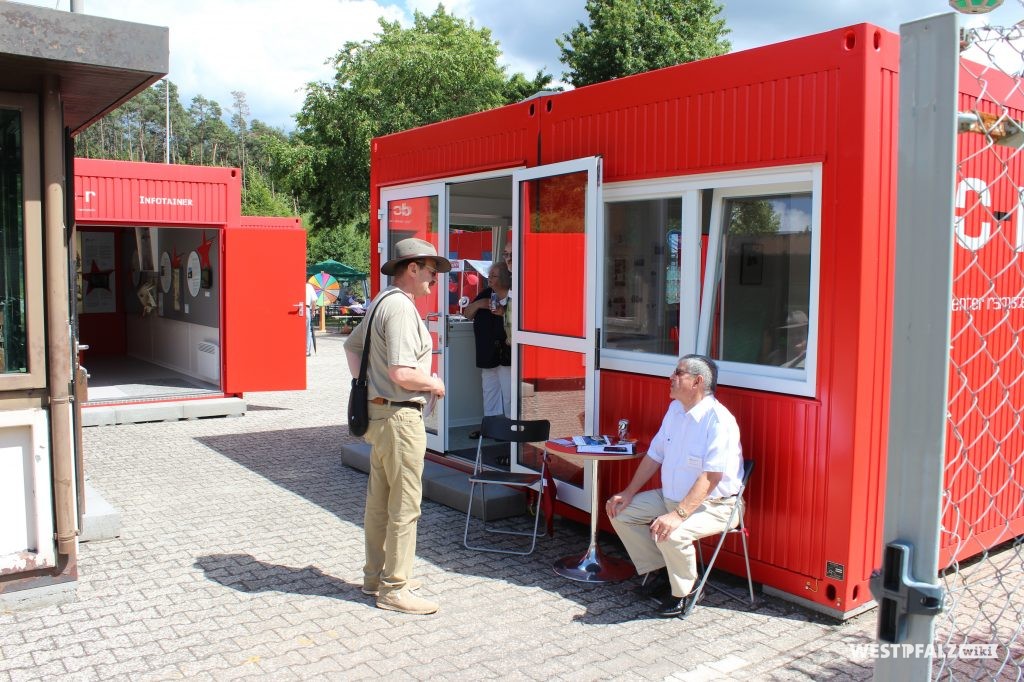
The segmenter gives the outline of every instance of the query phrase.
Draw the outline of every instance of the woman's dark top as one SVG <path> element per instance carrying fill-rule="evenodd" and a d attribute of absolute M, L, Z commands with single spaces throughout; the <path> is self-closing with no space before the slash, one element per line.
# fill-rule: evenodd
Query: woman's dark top
<path fill-rule="evenodd" d="M 476 347 L 476 367 L 481 368 L 493 368 L 500 365 L 507 366 L 511 365 L 511 357 L 506 340 L 503 316 L 492 314 L 488 307 L 478 311 L 472 320 Z M 489 287 L 483 290 L 474 300 L 489 299 L 493 290 Z"/>

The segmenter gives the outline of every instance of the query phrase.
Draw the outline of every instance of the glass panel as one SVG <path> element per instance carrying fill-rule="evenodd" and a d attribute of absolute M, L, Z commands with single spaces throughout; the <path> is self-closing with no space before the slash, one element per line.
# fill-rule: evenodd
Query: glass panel
<path fill-rule="evenodd" d="M 712 357 L 733 362 L 802 369 L 806 357 L 811 267 L 811 193 L 773 196 L 734 198 L 725 200 L 723 214 L 725 223 L 719 268 L 718 294 L 715 299 Z"/>
<path fill-rule="evenodd" d="M 519 415 L 521 419 L 548 419 L 551 423 L 551 438 L 582 435 L 584 427 L 585 397 L 585 354 L 525 345 L 520 345 Z M 582 488 L 584 471 L 579 462 L 574 463 L 552 456 L 551 467 L 553 476 L 560 481 Z M 519 460 L 522 465 L 539 471 L 541 453 L 537 448 L 523 447 Z"/>
<path fill-rule="evenodd" d="M 681 264 L 680 233 L 682 201 L 678 198 L 612 203 L 607 205 L 606 222 L 604 286 L 605 296 L 604 313 L 605 347 L 658 354 L 679 355 L 679 335 L 680 270 Z"/>
<path fill-rule="evenodd" d="M 498 230 L 507 232 L 507 228 L 484 226 L 459 225 L 449 227 L 449 257 L 453 264 L 453 269 L 448 276 L 448 315 L 461 314 L 463 308 L 475 299 L 479 293 L 488 287 L 488 277 L 490 265 L 494 262 L 493 246 Z"/>
<path fill-rule="evenodd" d="M 389 252 L 384 261 L 393 257 L 396 242 L 412 237 L 425 240 L 438 249 L 438 197 L 434 195 L 395 200 L 388 202 L 388 238 Z M 437 304 L 432 297 L 417 297 L 414 303 L 424 319 L 428 313 L 437 312 Z M 439 279 L 439 286 L 446 286 L 443 274 Z"/>
<path fill-rule="evenodd" d="M 519 260 L 520 268 L 528 268 L 526 277 L 512 279 L 522 283 L 521 294 L 523 305 L 512 308 L 520 317 L 521 327 L 524 331 L 585 338 L 586 248 L 585 228 L 587 177 L 586 171 L 522 182 L 520 212 L 522 253 Z"/>
<path fill-rule="evenodd" d="M 385 260 L 394 256 L 396 243 L 406 238 L 415 237 L 431 243 L 439 253 L 438 242 L 438 195 L 430 195 L 389 201 L 387 205 L 388 215 L 388 239 L 389 251 Z M 433 295 L 414 298 L 414 303 L 422 318 L 426 321 L 432 340 L 433 348 L 431 371 L 436 374 L 441 375 L 439 364 L 441 356 L 438 341 L 438 323 L 439 318 L 438 297 Z M 440 429 L 439 418 L 440 409 L 424 418 L 427 434 L 438 434 Z M 440 287 L 446 287 L 446 275 L 440 274 L 437 281 Z"/>
<path fill-rule="evenodd" d="M 27 373 L 27 333 L 25 315 L 25 302 L 24 241 L 22 131 L 21 114 L 17 111 L 0 109 L 0 367 L 3 373 Z"/>

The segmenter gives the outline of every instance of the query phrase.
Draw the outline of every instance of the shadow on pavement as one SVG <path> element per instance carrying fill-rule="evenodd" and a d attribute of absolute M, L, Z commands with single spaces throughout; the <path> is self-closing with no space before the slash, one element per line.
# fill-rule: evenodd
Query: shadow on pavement
<path fill-rule="evenodd" d="M 570 581 L 553 573 L 552 564 L 565 555 L 582 553 L 588 543 L 588 528 L 561 518 L 556 519 L 554 536 L 539 539 L 536 551 L 530 556 L 515 556 L 465 550 L 462 541 L 465 513 L 425 500 L 418 530 L 417 559 L 448 571 L 542 589 L 577 603 L 586 610 L 572 619 L 581 624 L 604 625 L 654 617 L 655 603 L 638 597 L 634 591 L 639 582 L 636 578 L 619 583 L 595 585 Z M 330 426 L 199 437 L 197 441 L 283 488 L 308 500 L 354 526 L 362 527 L 367 475 L 342 464 L 340 457 L 340 440 L 352 441 L 342 424 Z M 757 605 L 710 591 L 697 609 L 714 609 L 722 614 L 754 612 L 776 618 L 834 625 L 836 621 L 771 596 L 758 595 Z M 358 588 L 310 569 L 268 566 L 246 555 L 216 555 L 202 559 L 214 570 L 231 561 L 271 568 L 269 574 L 252 582 L 263 589 L 291 591 L 289 585 L 298 579 L 293 575 L 306 573 L 306 579 L 328 581 L 333 592 L 360 594 Z M 611 556 L 625 556 L 616 536 L 602 533 L 601 548 Z M 226 581 L 232 572 L 225 570 L 222 581 L 208 570 L 210 577 L 236 589 L 241 589 Z M 721 582 L 735 593 L 726 576 Z M 738 593 L 746 592 L 745 581 Z"/>
<path fill-rule="evenodd" d="M 194 565 L 202 570 L 208 579 L 240 592 L 253 593 L 274 591 L 303 595 L 315 595 L 362 602 L 368 598 L 361 593 L 360 585 L 349 583 L 324 573 L 318 568 L 311 566 L 297 568 L 267 563 L 259 560 L 248 554 L 212 554 L 198 557 Z"/>

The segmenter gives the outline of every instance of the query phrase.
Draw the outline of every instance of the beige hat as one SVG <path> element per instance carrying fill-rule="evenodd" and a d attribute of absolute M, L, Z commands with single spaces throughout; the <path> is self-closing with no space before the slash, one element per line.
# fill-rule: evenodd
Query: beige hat
<path fill-rule="evenodd" d="M 807 314 L 801 310 L 794 310 L 789 313 L 784 325 L 779 327 L 781 329 L 804 327 L 808 326 L 808 322 L 809 322 Z"/>
<path fill-rule="evenodd" d="M 380 267 L 383 275 L 394 275 L 398 264 L 404 261 L 431 258 L 436 262 L 437 272 L 446 273 L 450 271 L 452 267 L 451 263 L 445 258 L 439 256 L 434 246 L 425 240 L 414 238 L 408 238 L 397 242 L 394 246 L 394 256 Z"/>

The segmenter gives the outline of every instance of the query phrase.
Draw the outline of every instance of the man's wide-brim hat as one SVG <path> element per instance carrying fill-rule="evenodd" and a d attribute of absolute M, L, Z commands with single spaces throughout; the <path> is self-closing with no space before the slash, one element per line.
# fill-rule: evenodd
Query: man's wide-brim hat
<path fill-rule="evenodd" d="M 788 315 L 785 324 L 779 327 L 781 329 L 786 329 L 803 327 L 807 327 L 809 320 L 807 314 L 800 310 L 793 310 Z"/>
<path fill-rule="evenodd" d="M 381 266 L 381 272 L 385 275 L 394 275 L 397 265 L 405 261 L 429 258 L 435 261 L 438 273 L 448 273 L 452 268 L 450 261 L 438 255 L 434 246 L 425 240 L 414 238 L 409 238 L 400 241 L 395 244 L 393 257 Z"/>

